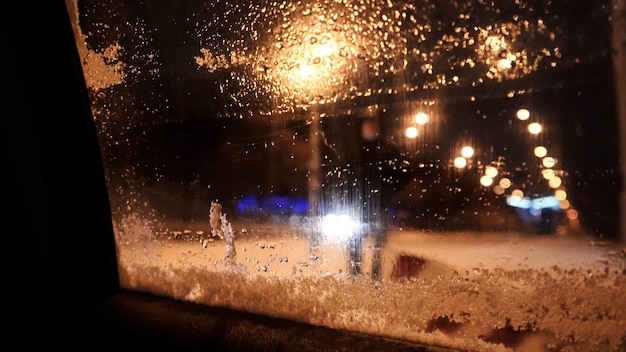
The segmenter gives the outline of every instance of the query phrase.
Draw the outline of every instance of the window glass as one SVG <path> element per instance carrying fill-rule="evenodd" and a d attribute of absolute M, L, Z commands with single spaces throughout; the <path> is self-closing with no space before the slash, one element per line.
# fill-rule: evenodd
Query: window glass
<path fill-rule="evenodd" d="M 115 233 L 120 282 L 124 288 L 202 304 L 228 307 L 307 323 L 467 350 L 580 350 L 617 351 L 626 348 L 625 253 L 620 241 L 620 150 L 615 71 L 612 59 L 612 6 L 607 0 L 407 1 L 362 0 L 310 1 L 147 1 L 67 0 L 103 155 Z"/>

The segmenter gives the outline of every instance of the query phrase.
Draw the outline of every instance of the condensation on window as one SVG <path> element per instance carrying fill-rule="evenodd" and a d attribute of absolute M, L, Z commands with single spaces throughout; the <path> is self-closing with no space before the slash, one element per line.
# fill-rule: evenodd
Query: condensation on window
<path fill-rule="evenodd" d="M 626 349 L 626 254 L 620 235 L 619 124 L 611 42 L 613 7 L 608 1 L 396 1 L 370 0 L 303 1 L 142 1 L 66 0 L 83 66 L 104 163 L 115 233 L 120 282 L 124 288 L 196 303 L 225 307 L 312 324 L 419 342 L 443 348 L 476 351 L 618 351 Z"/>

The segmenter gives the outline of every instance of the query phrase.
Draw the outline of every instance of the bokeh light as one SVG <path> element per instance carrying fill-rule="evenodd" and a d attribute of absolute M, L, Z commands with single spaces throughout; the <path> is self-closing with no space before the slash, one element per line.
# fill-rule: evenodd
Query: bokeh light
<path fill-rule="evenodd" d="M 550 180 L 555 177 L 556 174 L 554 170 L 552 169 L 546 169 L 542 170 L 542 175 L 544 179 L 549 180 Z"/>
<path fill-rule="evenodd" d="M 546 157 L 542 159 L 542 165 L 547 168 L 552 168 L 556 164 L 556 160 L 552 157 Z"/>
<path fill-rule="evenodd" d="M 528 131 L 532 134 L 536 134 L 534 135 L 541 133 L 542 129 L 542 128 L 541 124 L 535 122 L 528 125 Z"/>
<path fill-rule="evenodd" d="M 493 183 L 493 178 L 487 175 L 485 175 L 480 178 L 480 184 L 483 186 L 488 187 L 492 185 Z"/>
<path fill-rule="evenodd" d="M 578 212 L 574 209 L 569 209 L 566 211 L 566 215 L 569 220 L 574 220 L 578 218 Z"/>
<path fill-rule="evenodd" d="M 492 166 L 487 166 L 485 170 L 485 175 L 490 176 L 488 177 L 495 178 L 498 174 L 498 169 Z"/>
<path fill-rule="evenodd" d="M 500 187 L 502 187 L 504 189 L 508 189 L 512 184 L 511 180 L 508 178 L 501 178 L 499 182 Z"/>
<path fill-rule="evenodd" d="M 474 154 L 474 149 L 470 146 L 466 146 L 461 149 L 461 155 L 465 158 L 469 158 L 473 156 Z"/>
<path fill-rule="evenodd" d="M 423 125 L 427 123 L 428 121 L 428 115 L 425 113 L 421 112 L 417 114 L 415 118 L 416 123 Z"/>
<path fill-rule="evenodd" d="M 554 176 L 556 177 L 551 178 L 548 183 L 551 188 L 556 188 L 560 187 L 562 183 L 562 179 L 558 176 Z"/>
<path fill-rule="evenodd" d="M 406 138 L 407 137 L 412 139 L 417 137 L 418 136 L 418 132 L 417 128 L 413 127 L 408 127 L 405 131 Z"/>
<path fill-rule="evenodd" d="M 567 194 L 565 190 L 561 189 L 557 189 L 554 194 L 557 199 L 561 201 L 565 200 L 567 198 Z"/>
<path fill-rule="evenodd" d="M 454 160 L 454 166 L 458 168 L 464 168 L 467 164 L 467 160 L 463 157 L 456 157 Z"/>
<path fill-rule="evenodd" d="M 500 195 L 504 194 L 505 190 L 504 188 L 499 185 L 495 185 L 497 186 L 494 186 L 493 190 L 495 194 Z"/>
<path fill-rule="evenodd" d="M 517 119 L 524 121 L 530 118 L 530 114 L 529 110 L 522 108 L 523 109 L 519 109 L 516 114 Z"/>
<path fill-rule="evenodd" d="M 534 155 L 537 157 L 542 158 L 546 156 L 547 154 L 547 149 L 543 146 L 538 146 L 534 148 Z"/>

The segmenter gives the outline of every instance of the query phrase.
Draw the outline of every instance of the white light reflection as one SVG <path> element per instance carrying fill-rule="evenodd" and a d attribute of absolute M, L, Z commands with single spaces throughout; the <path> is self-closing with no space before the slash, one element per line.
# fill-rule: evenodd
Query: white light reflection
<path fill-rule="evenodd" d="M 343 240 L 348 238 L 352 236 L 354 232 L 357 228 L 357 223 L 354 221 L 346 214 L 338 215 L 332 213 L 325 216 L 322 221 L 322 232 L 325 238 L 333 240 Z"/>

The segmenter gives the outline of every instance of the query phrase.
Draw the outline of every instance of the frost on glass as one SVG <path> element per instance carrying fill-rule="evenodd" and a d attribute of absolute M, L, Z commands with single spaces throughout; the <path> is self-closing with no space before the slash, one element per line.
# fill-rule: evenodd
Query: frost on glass
<path fill-rule="evenodd" d="M 120 281 L 124 288 L 210 305 L 222 306 L 310 323 L 466 350 L 586 351 L 618 351 L 626 348 L 626 302 L 624 250 L 619 241 L 619 193 L 621 189 L 615 96 L 610 44 L 611 8 L 606 1 L 342 1 L 124 1 L 68 0 L 104 161 L 116 239 Z"/>

